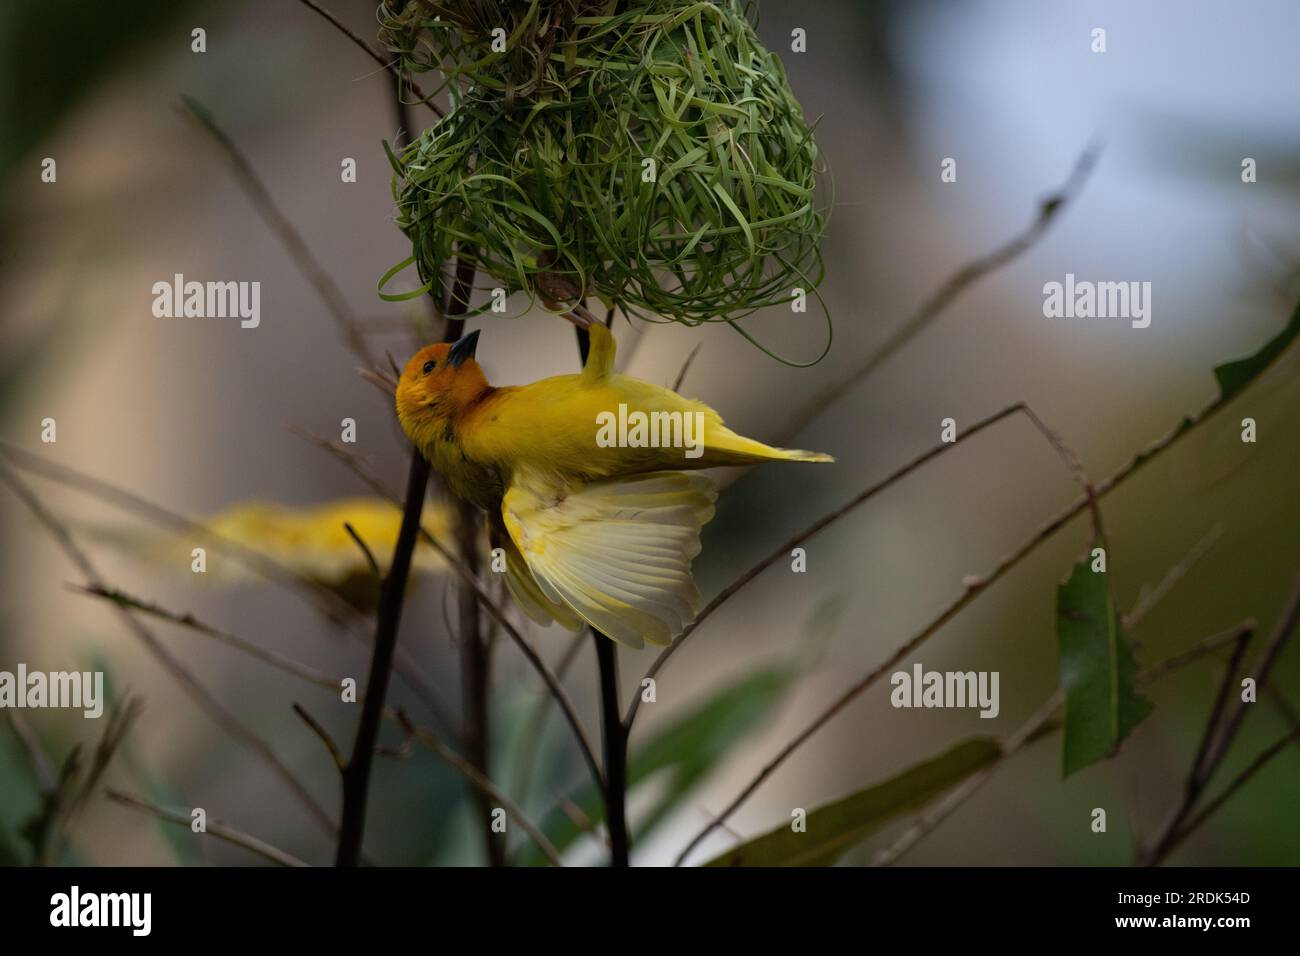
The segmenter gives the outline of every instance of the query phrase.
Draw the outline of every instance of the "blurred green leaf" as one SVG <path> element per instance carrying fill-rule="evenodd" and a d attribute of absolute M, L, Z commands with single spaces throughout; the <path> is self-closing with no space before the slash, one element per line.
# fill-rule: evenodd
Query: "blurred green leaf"
<path fill-rule="evenodd" d="M 791 683 L 794 673 L 791 667 L 780 667 L 757 672 L 738 684 L 725 689 L 704 706 L 658 736 L 634 757 L 628 784 L 638 783 L 661 769 L 671 768 L 671 776 L 663 793 L 637 826 L 637 837 L 643 837 L 662 821 L 704 776 L 733 749 L 734 745 L 763 723 Z"/>
<path fill-rule="evenodd" d="M 1298 305 L 1286 327 L 1251 356 L 1217 366 L 1214 371 L 1221 393 L 1221 400 L 1226 402 L 1244 388 L 1267 368 L 1300 334 L 1300 305 Z"/>
<path fill-rule="evenodd" d="M 664 730 L 633 755 L 629 765 L 628 793 L 653 776 L 662 788 L 653 805 L 635 826 L 635 840 L 644 839 L 686 796 L 689 792 L 738 742 L 764 722 L 798 673 L 792 664 L 762 669 L 727 687 L 693 711 Z M 542 820 L 542 829 L 557 848 L 563 853 L 585 830 L 564 808 L 556 808 Z M 595 785 L 589 783 L 570 799 L 571 806 L 594 826 L 604 819 L 603 803 Z M 535 847 L 527 847 L 520 860 L 529 866 L 546 863 Z"/>
<path fill-rule="evenodd" d="M 995 762 L 1002 753 L 998 741 L 980 736 L 961 743 L 937 757 L 914 766 L 896 776 L 812 811 L 806 818 L 806 832 L 797 832 L 787 823 L 729 850 L 705 865 L 712 866 L 830 866 L 845 853 L 899 815 L 919 808 L 971 775 Z"/>
<path fill-rule="evenodd" d="M 1150 712 L 1151 704 L 1136 692 L 1136 666 L 1130 641 L 1111 597 L 1104 572 L 1092 572 L 1086 560 L 1076 563 L 1069 578 L 1058 587 L 1056 625 L 1060 654 L 1061 685 L 1065 695 L 1065 720 L 1063 744 L 1063 776 L 1071 774 L 1113 754 L 1126 735 Z"/>

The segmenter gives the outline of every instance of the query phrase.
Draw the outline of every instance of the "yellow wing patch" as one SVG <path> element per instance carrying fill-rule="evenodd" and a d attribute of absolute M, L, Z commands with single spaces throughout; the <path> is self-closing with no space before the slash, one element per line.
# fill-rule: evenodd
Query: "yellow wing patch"
<path fill-rule="evenodd" d="M 564 605 L 550 600 L 541 591 L 526 563 L 512 539 L 500 524 L 495 524 L 492 536 L 493 547 L 502 547 L 506 560 L 505 579 L 509 592 L 522 611 L 529 619 L 542 626 L 558 623 L 563 627 L 575 632 L 581 629 L 583 621 Z"/>
<path fill-rule="evenodd" d="M 565 607 L 608 636 L 630 647 L 669 643 L 695 616 L 701 598 L 691 576 L 690 563 L 700 550 L 700 529 L 713 515 L 716 490 L 711 480 L 702 475 L 677 472 L 657 472 L 633 477 L 600 481 L 571 488 L 538 473 L 518 474 L 503 499 L 503 520 L 544 598 Z"/>

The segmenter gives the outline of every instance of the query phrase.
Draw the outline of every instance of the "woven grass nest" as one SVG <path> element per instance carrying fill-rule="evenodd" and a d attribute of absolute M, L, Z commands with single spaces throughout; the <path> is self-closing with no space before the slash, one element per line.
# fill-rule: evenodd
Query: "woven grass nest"
<path fill-rule="evenodd" d="M 738 0 L 687 3 L 669 0 L 410 0 L 388 0 L 380 7 L 381 38 L 410 73 L 439 72 L 452 106 L 446 117 L 398 152 L 390 151 L 398 225 L 412 242 L 414 255 L 385 276 L 381 286 L 414 261 L 424 284 L 413 296 L 444 285 L 443 267 L 457 255 L 510 292 L 523 291 L 560 310 L 591 296 L 645 320 L 689 324 L 736 320 L 758 309 L 791 302 L 797 288 L 814 296 L 823 272 L 819 246 L 825 220 L 814 193 L 822 172 L 812 130 L 788 85 L 780 60 L 760 44 L 746 9 Z"/>

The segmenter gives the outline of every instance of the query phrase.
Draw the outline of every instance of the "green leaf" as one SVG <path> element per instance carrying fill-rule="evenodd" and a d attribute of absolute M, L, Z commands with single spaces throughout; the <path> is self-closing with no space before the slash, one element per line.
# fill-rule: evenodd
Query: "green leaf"
<path fill-rule="evenodd" d="M 659 786 L 654 804 L 637 819 L 634 840 L 642 840 L 686 797 L 689 792 L 737 743 L 764 722 L 798 673 L 793 666 L 784 664 L 759 670 L 730 685 L 690 713 L 665 729 L 631 757 L 627 789 L 630 795 L 638 785 L 654 776 Z M 556 808 L 542 820 L 542 829 L 561 853 L 582 835 L 583 829 L 563 808 Z M 593 825 L 604 819 L 603 802 L 594 785 L 589 783 L 569 799 Z M 532 846 L 526 849 L 521 861 L 532 866 L 546 862 Z"/>
<path fill-rule="evenodd" d="M 805 832 L 796 832 L 788 822 L 709 861 L 708 866 L 830 866 L 846 852 L 901 814 L 917 809 L 978 771 L 992 765 L 1001 755 L 1000 745 L 993 738 L 977 737 L 963 742 L 935 758 L 916 765 L 893 777 L 808 813 Z"/>
<path fill-rule="evenodd" d="M 1086 560 L 1076 563 L 1069 578 L 1058 587 L 1056 625 L 1060 651 L 1061 685 L 1065 695 L 1065 720 L 1063 744 L 1063 777 L 1112 755 L 1129 732 L 1150 712 L 1151 704 L 1136 692 L 1136 665 L 1130 641 L 1111 597 L 1104 572 L 1092 572 Z"/>
<path fill-rule="evenodd" d="M 1284 329 L 1251 356 L 1218 366 L 1213 370 L 1221 392 L 1221 402 L 1226 402 L 1244 388 L 1267 368 L 1300 334 L 1300 305 L 1298 305 L 1290 320 Z"/>

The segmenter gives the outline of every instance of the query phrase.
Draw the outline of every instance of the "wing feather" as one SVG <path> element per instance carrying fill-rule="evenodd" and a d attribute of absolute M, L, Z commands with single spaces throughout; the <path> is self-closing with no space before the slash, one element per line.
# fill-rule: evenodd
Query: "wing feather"
<path fill-rule="evenodd" d="M 703 475 L 678 472 L 657 472 L 594 482 L 576 487 L 561 486 L 556 479 L 539 473 L 516 474 L 501 506 L 504 523 L 542 597 L 563 607 L 620 643 L 639 648 L 646 642 L 666 645 L 695 617 L 701 598 L 691 576 L 691 561 L 700 552 L 699 530 L 713 515 L 716 491 L 712 481 Z"/>

